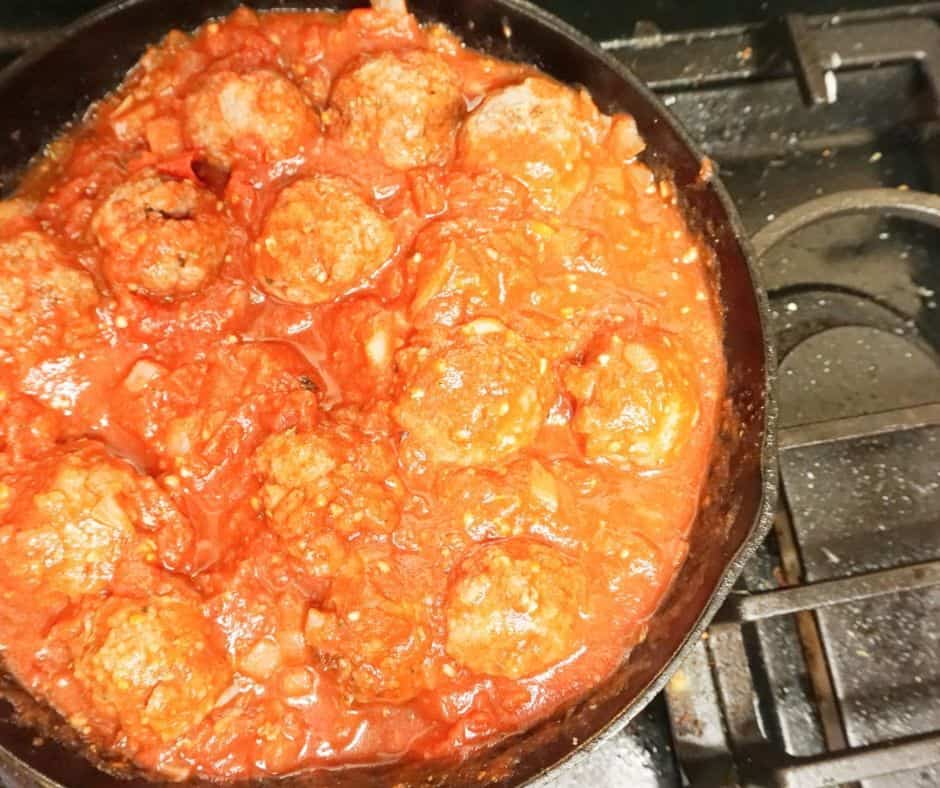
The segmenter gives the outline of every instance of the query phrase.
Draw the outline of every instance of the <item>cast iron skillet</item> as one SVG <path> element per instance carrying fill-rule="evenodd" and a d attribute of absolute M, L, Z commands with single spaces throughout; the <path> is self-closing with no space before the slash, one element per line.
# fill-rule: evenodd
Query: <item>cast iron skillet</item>
<path fill-rule="evenodd" d="M 674 179 L 691 224 L 716 250 L 729 379 L 728 395 L 708 483 L 691 537 L 689 556 L 663 605 L 650 622 L 648 636 L 621 668 L 588 696 L 522 734 L 510 737 L 461 763 L 403 763 L 300 775 L 280 781 L 286 786 L 392 784 L 466 786 L 482 784 L 518 785 L 558 767 L 577 769 L 578 757 L 618 731 L 659 692 L 719 607 L 748 557 L 767 533 L 772 515 L 777 477 L 774 445 L 773 350 L 767 335 L 767 304 L 749 261 L 750 247 L 727 193 L 716 178 L 702 178 L 702 158 L 676 121 L 630 71 L 562 21 L 521 0 L 410 0 L 411 10 L 422 20 L 442 21 L 471 45 L 503 58 L 529 61 L 561 81 L 585 86 L 603 111 L 630 111 L 649 146 L 643 158 L 658 174 Z M 236 8 L 236 0 L 119 0 L 81 19 L 52 44 L 11 65 L 0 77 L 0 185 L 8 191 L 31 157 L 68 122 L 117 84 L 146 48 L 173 28 L 190 29 Z M 47 737 L 41 745 L 31 732 L 14 724 L 8 708 L 0 719 L 0 777 L 16 784 L 92 788 L 125 786 L 129 783 L 94 768 L 72 748 Z M 69 733 L 48 711 L 34 707 L 38 725 L 53 728 L 68 742 Z M 309 7 L 321 4 L 302 0 L 262 0 L 250 4 L 260 8 Z M 358 4 L 351 0 L 329 5 L 342 10 Z"/>

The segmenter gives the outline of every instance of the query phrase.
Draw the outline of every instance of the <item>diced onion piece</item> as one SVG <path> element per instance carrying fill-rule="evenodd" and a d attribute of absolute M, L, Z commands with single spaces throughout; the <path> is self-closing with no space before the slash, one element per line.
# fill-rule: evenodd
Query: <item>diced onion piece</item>
<path fill-rule="evenodd" d="M 145 359 L 136 362 L 126 377 L 124 383 L 125 387 L 130 391 L 136 393 L 142 391 L 147 388 L 150 382 L 164 374 L 164 368 L 154 362 Z"/>
<path fill-rule="evenodd" d="M 179 420 L 172 423 L 167 432 L 167 449 L 172 456 L 179 457 L 186 455 L 190 452 L 192 445 L 188 429 L 188 422 L 185 420 Z"/>
<path fill-rule="evenodd" d="M 165 116 L 156 118 L 148 122 L 145 127 L 145 134 L 149 148 L 154 153 L 160 156 L 169 156 L 180 152 L 183 148 L 182 130 L 178 118 Z"/>
<path fill-rule="evenodd" d="M 552 474 L 537 461 L 532 464 L 530 475 L 530 490 L 535 498 L 551 512 L 556 512 L 558 508 L 558 493 L 557 482 Z"/>
<path fill-rule="evenodd" d="M 307 645 L 303 634 L 300 630 L 292 629 L 279 631 L 278 636 L 278 642 L 283 660 L 287 662 L 301 662 L 307 657 Z"/>
<path fill-rule="evenodd" d="M 284 694 L 288 696 L 298 696 L 308 694 L 314 689 L 316 676 L 311 668 L 306 666 L 293 668 L 284 671 L 281 677 L 281 688 Z"/>
<path fill-rule="evenodd" d="M 614 118 L 608 139 L 611 149 L 615 156 L 622 160 L 630 160 L 634 158 L 645 149 L 645 144 L 639 133 L 634 118 L 629 115 L 619 115 Z"/>
<path fill-rule="evenodd" d="M 434 298 L 443 290 L 452 271 L 456 249 L 455 242 L 450 242 L 445 253 L 441 259 L 440 264 L 432 268 L 431 272 L 419 286 L 412 303 L 411 309 L 413 313 L 419 313 Z"/>
<path fill-rule="evenodd" d="M 281 648 L 277 642 L 269 638 L 263 638 L 257 642 L 247 654 L 240 660 L 239 667 L 242 672 L 256 680 L 262 681 L 268 679 L 281 664 Z"/>
<path fill-rule="evenodd" d="M 374 11 L 393 13 L 404 15 L 408 13 L 407 6 L 405 0 L 372 0 L 371 4 Z"/>
<path fill-rule="evenodd" d="M 480 336 L 490 334 L 503 332 L 507 329 L 504 324 L 498 320 L 491 318 L 480 318 L 468 324 L 464 327 L 464 333 Z"/>
<path fill-rule="evenodd" d="M 305 627 L 305 635 L 307 642 L 313 645 L 317 644 L 321 639 L 329 633 L 335 620 L 334 616 L 316 609 L 312 607 L 308 612 Z"/>
<path fill-rule="evenodd" d="M 370 361 L 375 367 L 385 369 L 389 363 L 391 351 L 391 339 L 387 329 L 380 327 L 370 336 L 365 345 L 365 352 Z"/>

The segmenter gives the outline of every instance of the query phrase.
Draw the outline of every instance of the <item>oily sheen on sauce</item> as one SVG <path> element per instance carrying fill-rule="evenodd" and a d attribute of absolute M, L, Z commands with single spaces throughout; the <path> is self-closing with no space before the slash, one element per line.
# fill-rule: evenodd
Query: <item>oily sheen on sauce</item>
<path fill-rule="evenodd" d="M 713 439 L 725 377 L 710 250 L 688 231 L 669 182 L 658 182 L 638 158 L 644 147 L 630 116 L 603 116 L 585 92 L 557 83 L 529 66 L 495 60 L 394 7 L 345 13 L 236 13 L 189 34 L 175 32 L 148 51 L 119 88 L 47 149 L 0 211 L 0 643 L 5 665 L 29 692 L 61 713 L 92 747 L 164 778 L 236 779 L 396 758 L 454 758 L 524 728 L 594 686 L 630 653 L 683 559 Z"/>

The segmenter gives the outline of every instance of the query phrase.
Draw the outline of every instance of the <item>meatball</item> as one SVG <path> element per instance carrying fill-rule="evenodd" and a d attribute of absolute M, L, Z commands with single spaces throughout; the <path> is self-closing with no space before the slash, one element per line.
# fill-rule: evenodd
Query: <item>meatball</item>
<path fill-rule="evenodd" d="M 254 263 L 254 272 L 261 286 L 274 296 L 288 302 L 309 305 L 331 300 L 364 284 L 390 257 L 395 250 L 396 240 L 391 224 L 364 199 L 353 182 L 343 178 L 319 175 L 297 181 L 282 191 L 265 219 Z"/>
<path fill-rule="evenodd" d="M 280 591 L 286 584 L 269 582 L 278 569 L 270 570 L 283 562 L 283 557 L 267 549 L 267 545 L 257 540 L 252 543 L 246 558 L 239 563 L 233 575 L 226 577 L 220 591 L 208 600 L 203 611 L 215 624 L 238 671 L 258 682 L 269 682 L 304 673 L 309 657 L 303 631 L 309 602 L 302 590 L 289 586 Z"/>
<path fill-rule="evenodd" d="M 64 426 L 60 413 L 32 397 L 15 392 L 14 387 L 5 382 L 0 384 L 0 454 L 4 457 L 0 462 L 10 462 L 14 467 L 31 458 L 35 458 L 46 452 L 61 437 Z"/>
<path fill-rule="evenodd" d="M 586 594 L 586 580 L 582 569 L 575 561 L 557 549 L 530 539 L 513 539 L 489 544 L 473 554 L 462 564 L 447 600 L 447 653 L 472 671 L 514 679 L 529 677 L 543 672 L 574 652 L 579 646 L 579 621 Z"/>
<path fill-rule="evenodd" d="M 97 329 L 95 309 L 99 302 L 99 295 L 90 274 L 70 263 L 61 246 L 40 231 L 26 230 L 0 241 L 0 357 L 28 367 L 42 357 L 58 353 L 62 344 L 71 345 L 81 339 L 94 335 Z"/>
<path fill-rule="evenodd" d="M 474 544 L 513 537 L 533 537 L 563 548 L 577 549 L 580 537 L 581 511 L 584 505 L 579 492 L 570 481 L 567 467 L 563 464 L 522 457 L 501 468 L 458 468 L 446 473 L 440 481 L 438 494 L 429 507 L 429 515 L 417 528 L 416 539 L 421 548 L 434 554 L 443 572 L 450 572 Z"/>
<path fill-rule="evenodd" d="M 454 326 L 477 317 L 498 317 L 515 325 L 522 311 L 534 309 L 533 298 L 539 286 L 535 272 L 537 268 L 537 240 L 529 236 L 523 225 L 493 228 L 477 227 L 474 222 L 448 221 L 428 228 L 417 237 L 415 247 L 420 259 L 411 311 L 415 324 L 420 328 L 431 324 Z"/>
<path fill-rule="evenodd" d="M 432 573 L 422 557 L 397 552 L 391 548 L 367 548 L 360 550 L 366 568 L 362 574 L 336 583 L 330 596 L 320 608 L 313 608 L 308 612 L 305 631 L 307 641 L 326 667 L 333 670 L 342 689 L 359 702 L 382 701 L 400 703 L 413 698 L 426 684 L 424 666 L 431 644 L 429 613 L 424 597 L 436 591 L 432 586 Z"/>
<path fill-rule="evenodd" d="M 590 560 L 596 562 L 597 570 L 591 579 L 601 582 L 605 591 L 605 602 L 614 602 L 636 620 L 646 619 L 655 612 L 665 586 L 669 581 L 672 568 L 666 554 L 646 536 L 631 529 L 622 522 L 613 523 L 603 519 L 597 526 L 592 541 L 596 552 Z"/>
<path fill-rule="evenodd" d="M 420 461 L 463 466 L 497 463 L 510 457 L 533 442 L 553 402 L 554 394 L 548 374 L 549 362 L 532 351 L 520 337 L 496 320 L 483 318 L 464 326 L 453 334 L 454 341 L 439 348 L 407 348 L 402 360 L 407 382 L 394 410 L 395 419 L 406 432 L 402 445 Z"/>
<path fill-rule="evenodd" d="M 619 307 L 626 299 L 620 283 L 615 278 L 604 241 L 595 234 L 557 222 L 548 223 L 536 214 L 527 218 L 496 223 L 467 219 L 443 221 L 425 228 L 416 239 L 415 292 L 410 310 L 414 323 L 420 330 L 433 326 L 453 326 L 479 317 L 496 317 L 527 339 L 543 355 L 553 360 L 575 354 L 597 329 L 599 324 L 632 315 L 632 305 Z"/>
<path fill-rule="evenodd" d="M 395 355 L 404 345 L 412 327 L 405 309 L 387 307 L 378 299 L 371 297 L 359 297 L 345 300 L 330 312 L 330 319 L 324 322 L 324 329 L 320 336 L 324 349 L 324 362 L 325 374 L 336 382 L 346 403 L 369 403 L 385 397 L 385 393 L 394 383 L 396 372 L 394 363 Z"/>
<path fill-rule="evenodd" d="M 152 480 L 136 472 L 130 465 L 111 457 L 96 445 L 91 445 L 41 463 L 7 489 L 7 497 L 17 492 L 15 505 L 3 518 L 12 531 L 6 551 L 13 573 L 29 582 L 74 598 L 107 590 L 121 560 L 132 555 L 153 560 L 159 558 L 168 566 L 184 569 L 191 545 L 191 534 L 188 523 Z"/>
<path fill-rule="evenodd" d="M 438 55 L 428 51 L 414 50 L 403 52 L 385 52 L 361 61 L 337 79 L 332 91 L 331 106 L 338 116 L 334 129 L 346 145 L 361 152 L 376 150 L 386 165 L 395 170 L 446 164 L 452 156 L 457 127 L 465 108 L 458 76 L 452 67 Z"/>
<path fill-rule="evenodd" d="M 223 345 L 207 356 L 201 355 L 172 370 L 149 359 L 138 360 L 116 392 L 111 419 L 141 443 L 161 471 L 175 470 L 186 476 L 193 476 L 221 483 L 226 478 L 237 489 L 244 473 L 233 478 L 229 472 L 242 471 L 246 461 L 268 433 L 293 427 L 310 427 L 316 420 L 319 385 L 315 371 L 296 350 L 280 342 L 248 342 Z"/>
<path fill-rule="evenodd" d="M 105 254 L 104 273 L 112 285 L 151 296 L 169 298 L 191 295 L 199 290 L 215 277 L 226 255 L 230 230 L 212 194 L 187 180 L 173 180 L 147 172 L 134 176 L 116 188 L 95 213 L 91 223 L 92 231 Z"/>
<path fill-rule="evenodd" d="M 381 439 L 372 438 L 351 425 L 326 423 L 318 426 L 315 432 L 299 433 L 292 430 L 270 436 L 255 453 L 254 464 L 263 484 L 261 500 L 268 521 L 285 544 L 286 549 L 316 574 L 332 575 L 338 568 L 336 561 L 344 558 L 344 551 L 336 537 L 351 537 L 361 533 L 390 533 L 398 526 L 404 492 L 403 485 L 397 474 L 397 460 L 391 446 Z"/>
<path fill-rule="evenodd" d="M 190 143 L 205 150 L 213 162 L 220 166 L 230 167 L 238 157 L 271 162 L 276 162 L 296 156 L 319 131 L 319 121 L 301 91 L 287 78 L 269 70 L 258 70 L 244 75 L 223 71 L 208 76 L 194 92 L 185 99 L 184 129 Z"/>
<path fill-rule="evenodd" d="M 232 679 L 231 668 L 217 637 L 195 603 L 185 598 L 158 596 L 146 601 L 115 598 L 101 608 L 94 618 L 92 642 L 76 662 L 75 673 L 97 703 L 112 710 L 124 731 L 131 737 L 156 736 L 165 743 L 180 737 L 205 718 Z"/>
<path fill-rule="evenodd" d="M 474 171 L 495 170 L 516 178 L 528 187 L 534 201 L 545 210 L 563 211 L 586 184 L 589 177 L 589 168 L 583 157 L 586 141 L 600 141 L 600 116 L 589 97 L 544 78 L 533 77 L 490 94 L 465 122 L 458 141 L 458 164 Z"/>
<path fill-rule="evenodd" d="M 473 468 L 463 469 L 449 478 L 442 495 L 444 506 L 470 539 L 477 542 L 520 535 L 534 535 L 551 538 L 556 537 L 564 531 L 562 505 L 574 503 L 563 482 L 550 467 L 536 460 L 523 459 L 513 463 L 502 472 Z"/>
<path fill-rule="evenodd" d="M 697 393 L 692 377 L 692 365 L 674 339 L 665 334 L 651 334 L 645 338 L 629 339 L 615 332 L 600 336 L 588 350 L 582 364 L 568 368 L 564 380 L 575 401 L 575 411 L 571 427 L 583 439 L 586 457 L 649 469 L 664 465 L 674 459 L 691 433 L 698 419 Z"/>

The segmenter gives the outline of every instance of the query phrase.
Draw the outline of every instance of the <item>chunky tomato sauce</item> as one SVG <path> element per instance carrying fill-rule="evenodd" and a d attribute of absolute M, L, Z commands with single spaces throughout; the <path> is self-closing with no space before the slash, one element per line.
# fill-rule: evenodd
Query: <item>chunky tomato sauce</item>
<path fill-rule="evenodd" d="M 118 756 L 162 777 L 239 778 L 390 759 L 456 757 L 528 726 L 603 680 L 636 645 L 682 560 L 709 457 L 725 377 L 709 251 L 687 229 L 669 182 L 658 182 L 637 157 L 644 147 L 630 116 L 604 117 L 584 92 L 558 84 L 528 66 L 501 62 L 465 48 L 452 34 L 392 10 L 259 15 L 243 9 L 190 35 L 173 33 L 147 53 L 117 91 L 49 149 L 0 212 L 0 636 L 4 663 L 31 694 L 60 712 L 97 753 Z"/>

